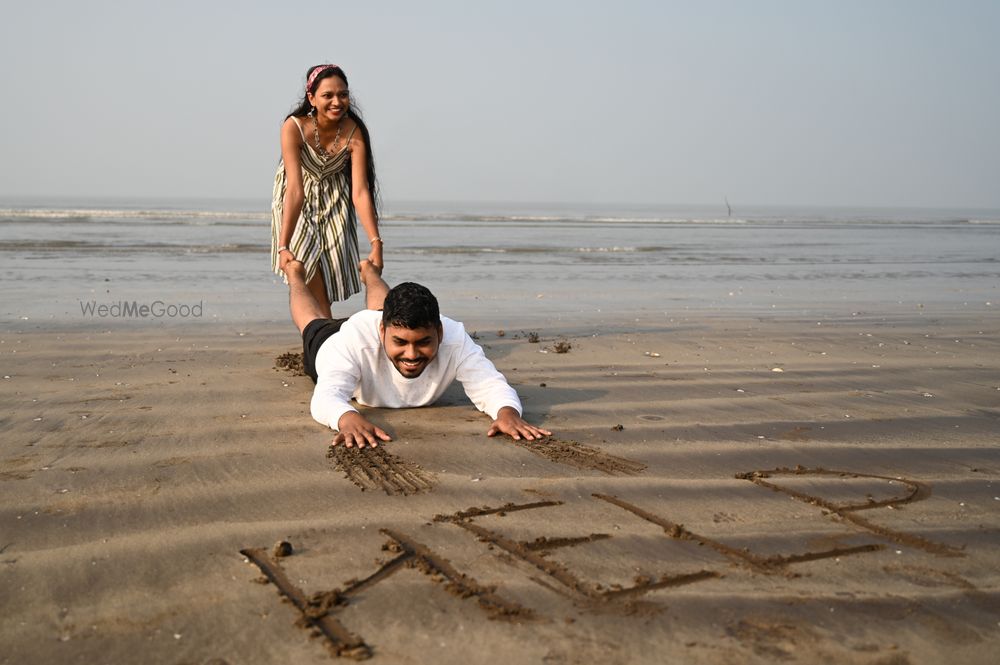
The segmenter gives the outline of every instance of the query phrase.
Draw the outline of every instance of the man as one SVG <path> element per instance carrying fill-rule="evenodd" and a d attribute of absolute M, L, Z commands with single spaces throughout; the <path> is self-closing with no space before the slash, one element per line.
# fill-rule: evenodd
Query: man
<path fill-rule="evenodd" d="M 391 437 L 349 405 L 352 396 L 361 404 L 377 407 L 401 408 L 431 405 L 457 378 L 476 407 L 494 419 L 486 435 L 506 434 L 515 439 L 537 440 L 552 433 L 523 421 L 519 397 L 458 322 L 440 316 L 437 300 L 424 286 L 404 282 L 390 290 L 381 276 L 381 270 L 366 260 L 360 263 L 361 277 L 366 289 L 366 309 L 346 319 L 327 319 L 305 281 L 305 271 L 302 262 L 291 261 L 283 268 L 289 284 L 291 316 L 303 337 L 303 359 L 306 372 L 316 383 L 310 409 L 315 420 L 338 431 L 332 444 L 375 448 L 380 441 L 391 441 Z"/>

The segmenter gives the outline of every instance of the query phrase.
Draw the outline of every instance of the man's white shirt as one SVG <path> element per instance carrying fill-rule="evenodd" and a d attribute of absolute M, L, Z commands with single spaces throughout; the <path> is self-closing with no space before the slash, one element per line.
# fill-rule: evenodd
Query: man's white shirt
<path fill-rule="evenodd" d="M 357 411 L 350 403 L 352 396 L 359 404 L 376 407 L 401 408 L 425 406 L 438 400 L 454 380 L 458 380 L 474 405 L 495 420 L 502 407 L 511 406 L 521 415 L 522 407 L 516 392 L 466 332 L 462 323 L 442 316 L 443 337 L 436 356 L 418 377 L 410 379 L 403 377 L 394 366 L 384 351 L 379 334 L 380 311 L 364 310 L 350 317 L 337 332 L 323 343 L 316 356 L 317 382 L 311 402 L 311 415 L 321 424 L 337 429 L 340 417 L 347 411 Z"/>

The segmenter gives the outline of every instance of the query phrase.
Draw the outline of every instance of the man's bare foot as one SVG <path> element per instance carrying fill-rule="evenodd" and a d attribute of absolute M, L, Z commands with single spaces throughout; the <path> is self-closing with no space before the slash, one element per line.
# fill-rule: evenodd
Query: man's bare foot
<path fill-rule="evenodd" d="M 388 286 L 382 278 L 382 268 L 366 259 L 359 262 L 359 269 L 361 278 L 365 288 L 366 296 L 366 308 L 370 310 L 382 310 L 386 296 L 389 290 Z"/>
<path fill-rule="evenodd" d="M 306 274 L 304 264 L 298 260 L 291 260 L 285 264 L 283 271 L 287 279 L 291 282 L 295 280 L 304 282 Z"/>
<path fill-rule="evenodd" d="M 359 261 L 359 269 L 362 281 L 367 286 L 372 277 L 379 279 L 381 278 L 382 268 L 373 263 L 367 259 Z"/>

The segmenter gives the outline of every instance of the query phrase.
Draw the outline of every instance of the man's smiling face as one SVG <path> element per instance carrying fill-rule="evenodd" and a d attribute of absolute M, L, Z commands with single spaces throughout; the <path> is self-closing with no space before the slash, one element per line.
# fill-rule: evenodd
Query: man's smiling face
<path fill-rule="evenodd" d="M 440 345 L 443 332 L 441 324 L 413 329 L 393 325 L 385 326 L 380 323 L 380 332 L 383 347 L 387 356 L 397 370 L 403 377 L 411 379 L 418 377 L 436 356 Z"/>

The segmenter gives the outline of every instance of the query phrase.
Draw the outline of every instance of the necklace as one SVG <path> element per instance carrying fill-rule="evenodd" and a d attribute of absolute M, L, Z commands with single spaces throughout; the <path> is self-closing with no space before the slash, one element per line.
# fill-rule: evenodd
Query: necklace
<path fill-rule="evenodd" d="M 322 145 L 320 141 L 320 137 L 318 127 L 318 118 L 314 116 L 313 118 L 314 122 L 314 140 L 317 152 L 325 159 L 331 157 L 332 153 L 328 152 Z M 333 148 L 335 149 L 341 135 L 341 127 L 339 121 L 333 143 Z"/>

